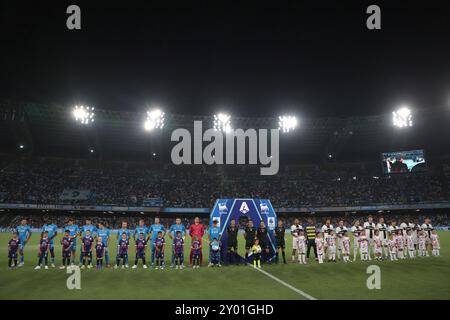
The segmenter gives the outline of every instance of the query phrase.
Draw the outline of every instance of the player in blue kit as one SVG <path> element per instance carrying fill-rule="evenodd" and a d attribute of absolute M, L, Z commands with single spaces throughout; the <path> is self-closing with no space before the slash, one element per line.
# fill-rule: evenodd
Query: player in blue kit
<path fill-rule="evenodd" d="M 193 269 L 201 267 L 200 266 L 200 258 L 202 247 L 201 243 L 198 238 L 198 236 L 194 236 L 191 246 L 191 253 L 193 264 Z"/>
<path fill-rule="evenodd" d="M 67 224 L 64 229 L 69 231 L 69 236 L 71 237 L 72 241 L 70 250 L 71 254 L 71 265 L 73 266 L 75 263 L 76 254 L 77 238 L 80 232 L 80 230 L 78 226 L 74 224 L 74 220 L 70 218 Z"/>
<path fill-rule="evenodd" d="M 82 239 L 82 243 L 81 247 L 82 251 L 82 259 L 83 263 L 80 269 L 84 269 L 87 264 L 87 268 L 92 268 L 92 251 L 94 240 L 89 229 L 85 230 L 85 235 Z"/>
<path fill-rule="evenodd" d="M 118 241 L 117 245 L 117 249 L 116 262 L 119 257 L 120 246 L 120 242 L 122 239 L 122 235 L 125 233 L 126 240 L 128 241 L 130 240 L 131 232 L 127 227 L 128 225 L 126 221 L 123 221 L 122 224 L 121 229 L 118 230 L 117 237 L 117 241 Z M 128 254 L 125 256 L 126 258 L 125 264 L 128 269 Z"/>
<path fill-rule="evenodd" d="M 164 246 L 165 242 L 163 236 L 163 232 L 158 230 L 157 237 L 154 242 L 155 252 L 156 265 L 155 269 L 158 269 L 159 266 L 163 270 L 165 265 L 164 262 Z"/>
<path fill-rule="evenodd" d="M 44 224 L 42 228 L 42 232 L 47 232 L 49 240 L 49 249 L 51 257 L 51 265 L 54 269 L 55 265 L 55 258 L 54 247 L 54 243 L 53 239 L 56 237 L 58 228 L 56 224 L 55 225 L 51 219 L 47 219 L 46 223 Z"/>
<path fill-rule="evenodd" d="M 158 233 L 161 232 L 164 239 L 164 234 L 165 230 L 163 225 L 159 223 L 161 222 L 160 221 L 159 217 L 155 217 L 154 224 L 152 224 L 150 228 L 151 238 L 151 245 L 152 243 L 151 250 L 151 258 L 152 268 L 154 267 L 155 253 L 155 242 L 158 237 Z"/>
<path fill-rule="evenodd" d="M 186 232 L 186 228 L 185 227 L 181 222 L 181 218 L 176 218 L 175 223 L 176 224 L 171 225 L 169 231 L 169 237 L 173 240 L 175 239 L 176 235 L 176 234 L 180 230 L 182 239 L 184 240 Z M 171 267 L 174 267 L 175 261 L 175 253 L 174 249 L 175 249 L 173 246 L 172 251 L 172 262 Z"/>
<path fill-rule="evenodd" d="M 143 264 L 143 268 L 146 269 L 147 267 L 146 262 L 145 249 L 147 246 L 147 240 L 145 237 L 144 231 L 138 234 L 140 235 L 136 241 L 136 250 L 135 263 L 132 268 L 135 269 L 138 267 L 138 263 L 139 259 L 141 259 Z"/>
<path fill-rule="evenodd" d="M 86 236 L 87 231 L 89 231 L 91 237 L 94 238 L 97 231 L 97 229 L 92 223 L 91 219 L 87 218 L 86 220 L 86 224 L 80 228 L 82 229 L 79 230 L 79 234 L 82 238 Z M 80 249 L 81 253 L 79 261 L 80 265 L 80 267 L 83 263 L 84 258 L 83 253 L 83 244 Z M 90 266 L 92 267 L 91 263 Z"/>
<path fill-rule="evenodd" d="M 142 219 L 140 219 L 138 225 L 134 231 L 133 236 L 134 240 L 136 241 L 139 237 L 142 232 L 144 235 L 144 239 L 148 239 L 147 238 L 149 232 L 149 228 L 145 226 L 145 221 Z"/>
<path fill-rule="evenodd" d="M 110 230 L 104 226 L 103 222 L 99 222 L 97 231 L 96 232 L 97 237 L 102 239 L 102 242 L 104 246 L 104 254 L 106 266 L 108 269 L 109 265 L 109 248 L 110 234 Z M 102 259 L 102 266 L 103 264 L 103 257 Z"/>
<path fill-rule="evenodd" d="M 20 242 L 19 249 L 20 260 L 19 267 L 22 267 L 24 264 L 24 250 L 25 246 L 28 242 L 31 236 L 31 230 L 30 226 L 27 225 L 27 220 L 23 218 L 20 225 L 16 227 L 15 232 L 17 232 L 18 233 Z"/>
<path fill-rule="evenodd" d="M 220 229 L 218 226 L 218 222 L 217 220 L 213 220 L 213 226 L 209 229 L 208 234 L 208 240 L 211 246 L 213 239 L 216 239 L 219 244 L 220 238 Z M 213 266 L 213 264 L 211 254 L 212 251 L 210 251 L 209 260 L 209 265 L 207 266 Z M 219 267 L 220 265 L 220 260 L 219 262 Z"/>
<path fill-rule="evenodd" d="M 50 240 L 48 237 L 48 233 L 45 231 L 41 233 L 41 237 L 39 247 L 38 259 L 38 263 L 36 267 L 35 266 L 35 270 L 37 270 L 41 269 L 42 263 L 45 262 L 45 269 L 48 269 L 48 252 L 50 244 Z"/>
<path fill-rule="evenodd" d="M 122 262 L 122 269 L 124 269 L 124 267 L 128 268 L 128 252 L 129 240 L 126 232 L 123 232 L 119 241 L 118 246 L 118 254 L 116 260 L 116 264 L 114 267 L 116 270 L 119 266 L 121 260 Z"/>
<path fill-rule="evenodd" d="M 96 258 L 96 268 L 98 269 L 102 269 L 103 267 L 103 257 L 106 256 L 106 246 L 105 246 L 103 238 L 100 236 L 97 237 L 97 242 L 95 246 Z"/>
<path fill-rule="evenodd" d="M 72 254 L 71 249 L 72 247 L 73 239 L 70 235 L 70 231 L 69 230 L 65 230 L 63 238 L 61 239 L 62 253 L 62 264 L 59 269 L 63 269 L 70 266 L 71 254 Z"/>
<path fill-rule="evenodd" d="M 19 247 L 20 245 L 19 235 L 16 231 L 15 233 L 14 231 L 13 236 L 8 243 L 8 265 L 9 269 L 14 269 L 12 268 L 18 267 L 17 259 Z"/>

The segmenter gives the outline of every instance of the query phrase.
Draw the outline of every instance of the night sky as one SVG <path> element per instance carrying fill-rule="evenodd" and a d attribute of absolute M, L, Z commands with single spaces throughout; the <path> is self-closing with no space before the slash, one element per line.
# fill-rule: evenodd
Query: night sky
<path fill-rule="evenodd" d="M 240 116 L 272 116 L 282 111 L 290 111 L 309 116 L 368 115 L 390 112 L 398 104 L 407 103 L 416 108 L 439 108 L 450 100 L 450 18 L 444 1 L 422 1 L 415 5 L 407 1 L 344 1 L 295 1 L 154 1 L 15 1 L 1 1 L 1 53 L 0 97 L 22 101 L 66 105 L 83 103 L 105 109 L 141 111 L 151 104 L 160 104 L 167 112 L 187 114 L 212 114 L 221 109 Z M 71 31 L 66 28 L 66 9 L 69 4 L 80 5 L 82 13 L 82 31 Z M 382 30 L 369 31 L 366 27 L 366 9 L 369 4 L 379 4 L 382 11 Z"/>

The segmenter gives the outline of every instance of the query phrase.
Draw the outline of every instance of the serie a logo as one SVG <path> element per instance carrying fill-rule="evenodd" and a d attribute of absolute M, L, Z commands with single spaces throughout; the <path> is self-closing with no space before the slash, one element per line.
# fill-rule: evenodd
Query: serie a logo
<path fill-rule="evenodd" d="M 244 203 L 243 201 L 239 210 L 241 213 L 245 214 L 249 212 L 250 211 L 248 206 L 246 202 L 244 200 Z"/>

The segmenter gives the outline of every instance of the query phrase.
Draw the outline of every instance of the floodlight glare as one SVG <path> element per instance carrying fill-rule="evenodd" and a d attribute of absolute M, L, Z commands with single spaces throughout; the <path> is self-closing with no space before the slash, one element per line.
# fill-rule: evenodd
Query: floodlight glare
<path fill-rule="evenodd" d="M 394 126 L 401 128 L 404 127 L 411 127 L 413 123 L 412 120 L 412 114 L 410 109 L 406 107 L 401 107 L 401 108 L 393 112 L 393 122 Z"/>
<path fill-rule="evenodd" d="M 75 106 L 73 110 L 73 115 L 76 121 L 77 121 L 82 124 L 87 125 L 95 121 L 94 115 L 95 117 L 94 109 L 93 107 Z"/>
<path fill-rule="evenodd" d="M 279 120 L 278 125 L 279 123 L 279 127 L 278 129 L 285 133 L 290 132 L 288 131 L 294 130 L 297 126 L 297 122 L 298 124 L 297 118 L 294 116 L 279 116 Z"/>
<path fill-rule="evenodd" d="M 231 116 L 223 113 L 219 113 L 219 114 L 214 115 L 214 125 L 213 127 L 215 131 L 222 131 L 226 133 L 231 131 L 232 130 L 231 123 Z"/>
<path fill-rule="evenodd" d="M 147 118 L 144 124 L 144 129 L 147 131 L 151 131 L 155 129 L 161 129 L 164 127 L 165 121 L 165 113 L 163 112 L 159 109 L 155 109 L 147 112 Z"/>

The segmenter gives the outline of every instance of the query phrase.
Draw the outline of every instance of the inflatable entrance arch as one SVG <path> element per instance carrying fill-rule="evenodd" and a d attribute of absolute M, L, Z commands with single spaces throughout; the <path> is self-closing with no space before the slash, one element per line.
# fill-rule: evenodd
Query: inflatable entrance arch
<path fill-rule="evenodd" d="M 268 238 L 270 250 L 269 259 L 274 259 L 276 252 L 274 230 L 277 225 L 277 216 L 269 199 L 247 199 L 243 198 L 241 199 L 217 199 L 210 216 L 210 228 L 214 220 L 218 220 L 218 227 L 220 228 L 221 240 L 221 257 L 223 262 L 228 262 L 225 261 L 227 249 L 227 228 L 234 219 L 238 225 L 239 218 L 246 217 L 254 222 L 254 227 L 259 227 L 260 222 L 263 220 L 268 230 Z M 242 239 L 239 244 L 240 249 L 246 244 Z M 244 262 L 244 260 L 241 256 L 241 261 Z"/>

